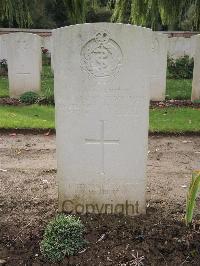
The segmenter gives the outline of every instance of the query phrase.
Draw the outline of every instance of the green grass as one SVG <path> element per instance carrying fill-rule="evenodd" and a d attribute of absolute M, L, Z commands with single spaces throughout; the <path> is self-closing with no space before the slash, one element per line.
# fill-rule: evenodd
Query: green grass
<path fill-rule="evenodd" d="M 17 128 L 21 129 L 26 128 L 41 129 L 45 129 L 49 128 L 52 129 L 55 127 L 54 118 L 54 107 L 50 106 L 45 106 L 33 105 L 31 106 L 0 106 L 0 128 Z M 200 132 L 200 109 L 186 108 L 178 108 L 171 107 L 167 108 L 160 109 L 156 108 L 150 110 L 150 132 L 169 133 L 197 132 Z"/>
<path fill-rule="evenodd" d="M 171 108 L 158 109 L 154 109 L 150 110 L 150 132 L 171 133 L 177 133 L 196 132 L 200 132 L 200 109 L 186 108 L 181 108 L 169 107 Z"/>
<path fill-rule="evenodd" d="M 54 79 L 53 74 L 51 70 L 51 67 L 49 66 L 43 66 L 43 68 L 41 78 L 41 94 L 47 97 L 50 97 L 54 95 L 53 90 L 54 92 Z"/>
<path fill-rule="evenodd" d="M 166 99 L 170 99 L 189 100 L 191 99 L 192 81 L 193 80 L 187 79 L 167 79 L 166 90 Z"/>
<path fill-rule="evenodd" d="M 52 97 L 53 95 L 53 90 L 54 84 L 53 86 L 54 81 L 53 74 L 51 71 L 51 67 L 49 66 L 43 66 L 41 77 L 41 96 Z M 8 77 L 5 76 L 5 77 L 0 76 L 0 97 L 9 97 L 9 90 Z"/>
<path fill-rule="evenodd" d="M 0 128 L 6 128 L 4 129 L 13 128 L 20 128 L 18 129 L 26 128 L 31 128 L 35 129 L 36 128 L 44 129 L 49 128 L 53 128 L 55 127 L 54 120 L 54 107 L 50 106 L 49 106 L 30 105 L 32 106 L 0 106 Z"/>
<path fill-rule="evenodd" d="M 0 77 L 0 97 L 7 97 L 9 96 L 8 85 L 8 78 L 6 77 Z"/>

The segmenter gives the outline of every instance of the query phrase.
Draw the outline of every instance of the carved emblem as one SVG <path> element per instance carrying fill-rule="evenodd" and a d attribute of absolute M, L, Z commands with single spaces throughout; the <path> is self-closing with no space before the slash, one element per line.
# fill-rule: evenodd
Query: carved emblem
<path fill-rule="evenodd" d="M 81 65 L 82 69 L 86 70 L 89 74 L 97 78 L 101 78 L 113 76 L 118 72 L 121 66 L 122 62 L 122 53 L 120 48 L 118 44 L 110 38 L 110 34 L 106 31 L 102 31 L 97 33 L 94 38 L 87 42 L 83 47 L 81 53 Z"/>

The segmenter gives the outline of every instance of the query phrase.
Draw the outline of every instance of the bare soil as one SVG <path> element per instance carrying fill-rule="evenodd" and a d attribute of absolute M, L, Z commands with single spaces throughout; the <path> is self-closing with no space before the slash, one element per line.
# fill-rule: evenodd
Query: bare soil
<path fill-rule="evenodd" d="M 200 265 L 200 205 L 198 201 L 193 225 L 189 229 L 184 225 L 185 198 L 191 177 L 191 172 L 195 169 L 200 169 L 200 136 L 178 136 L 150 136 L 147 173 L 147 192 L 148 198 L 146 215 L 132 218 L 128 217 L 104 215 L 86 215 L 81 218 L 86 227 L 86 238 L 89 243 L 85 250 L 76 256 L 64 259 L 59 265 L 84 265 L 88 266 L 107 265 L 142 265 L 133 263 L 138 251 L 138 257 L 144 256 L 143 265 Z M 56 156 L 55 151 L 55 135 L 44 135 L 0 134 L 0 262 L 5 259 L 6 265 L 52 265 L 46 262 L 40 253 L 39 246 L 46 223 L 57 214 Z"/>
<path fill-rule="evenodd" d="M 190 100 L 176 100 L 170 99 L 172 100 L 158 101 L 151 101 L 150 104 L 150 108 L 158 108 L 175 107 L 184 107 L 199 108 L 200 106 L 200 102 L 193 102 Z"/>

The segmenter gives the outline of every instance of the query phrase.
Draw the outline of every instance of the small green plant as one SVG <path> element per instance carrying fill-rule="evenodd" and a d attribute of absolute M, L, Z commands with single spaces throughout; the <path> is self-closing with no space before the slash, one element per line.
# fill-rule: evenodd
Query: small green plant
<path fill-rule="evenodd" d="M 60 261 L 67 255 L 74 255 L 82 248 L 83 248 L 86 242 L 83 236 L 84 230 L 84 226 L 80 220 L 81 219 L 74 217 L 76 216 L 60 214 L 54 220 L 50 221 L 45 230 L 43 238 L 41 242 L 40 247 L 41 252 L 45 258 L 49 261 L 54 262 Z"/>
<path fill-rule="evenodd" d="M 167 77 L 170 79 L 192 79 L 193 75 L 193 69 L 194 63 L 193 59 L 188 56 L 185 56 L 175 59 L 168 57 L 167 64 Z"/>
<path fill-rule="evenodd" d="M 190 184 L 186 199 L 186 212 L 185 219 L 186 225 L 189 225 L 192 221 L 194 209 L 196 202 L 195 203 L 196 199 L 199 189 L 200 185 L 200 171 L 194 171 L 192 175 L 192 180 Z"/>
<path fill-rule="evenodd" d="M 33 104 L 37 102 L 39 98 L 39 95 L 37 93 L 30 91 L 24 93 L 20 96 L 20 100 L 22 103 L 29 104 Z"/>

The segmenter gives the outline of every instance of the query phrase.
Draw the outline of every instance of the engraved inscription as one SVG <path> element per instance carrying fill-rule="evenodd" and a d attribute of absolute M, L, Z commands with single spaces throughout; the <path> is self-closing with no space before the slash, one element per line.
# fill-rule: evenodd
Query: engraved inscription
<path fill-rule="evenodd" d="M 102 120 L 100 121 L 101 125 L 101 130 L 100 139 L 85 139 L 86 144 L 100 144 L 101 146 L 101 175 L 105 175 L 104 158 L 105 157 L 104 154 L 104 145 L 107 144 L 119 144 L 119 139 L 111 140 L 106 140 L 104 136 L 104 120 Z"/>
<path fill-rule="evenodd" d="M 81 65 L 82 69 L 86 71 L 91 75 L 94 77 L 98 78 L 102 78 L 114 76 L 120 69 L 122 62 L 122 53 L 121 49 L 117 43 L 113 40 L 110 38 L 110 34 L 106 31 L 102 31 L 97 33 L 95 37 L 86 43 L 83 47 L 81 53 Z"/>

